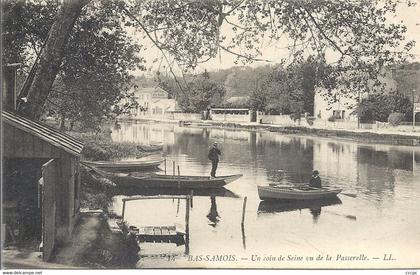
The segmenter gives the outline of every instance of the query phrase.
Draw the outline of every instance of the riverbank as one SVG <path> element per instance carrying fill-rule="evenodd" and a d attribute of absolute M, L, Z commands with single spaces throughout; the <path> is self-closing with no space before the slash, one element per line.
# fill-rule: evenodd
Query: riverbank
<path fill-rule="evenodd" d="M 121 122 L 126 121 L 130 122 L 145 121 L 151 121 L 167 123 L 175 123 L 187 127 L 210 128 L 236 129 L 247 130 L 259 130 L 282 133 L 282 134 L 303 135 L 325 137 L 340 139 L 345 139 L 368 143 L 374 143 L 411 146 L 420 146 L 420 132 L 415 131 L 411 132 L 407 131 L 406 132 L 387 130 L 389 129 L 351 129 L 347 130 L 341 129 L 329 129 L 313 127 L 293 126 L 287 126 L 271 124 L 267 124 L 243 122 L 230 122 L 205 120 L 193 121 L 186 121 L 162 119 L 125 120 L 117 120 Z"/>
<path fill-rule="evenodd" d="M 55 257 L 55 262 L 66 265 L 93 268 L 134 268 L 139 259 L 138 253 L 139 249 L 137 242 L 134 237 L 121 230 L 116 230 L 109 225 L 113 222 L 103 211 L 99 210 L 93 211 L 89 210 L 87 211 L 82 211 L 80 219 L 69 242 L 60 247 L 59 251 Z"/>
<path fill-rule="evenodd" d="M 81 215 L 72 235 L 72 239 L 57 249 L 57 254 L 55 257 L 54 262 L 61 264 L 86 268 L 133 268 L 139 259 L 138 254 L 139 249 L 136 239 L 122 229 L 113 227 L 115 219 L 109 209 L 113 202 L 113 197 L 116 193 L 115 184 L 109 180 L 93 173 L 89 167 L 81 165 L 80 170 L 81 187 L 80 192 Z M 118 159 L 126 157 L 141 157 L 142 153 L 137 150 L 135 143 L 116 143 L 111 140 L 109 131 L 97 133 L 67 132 L 71 135 L 80 140 L 85 144 L 82 154 L 83 160 L 105 160 Z"/>

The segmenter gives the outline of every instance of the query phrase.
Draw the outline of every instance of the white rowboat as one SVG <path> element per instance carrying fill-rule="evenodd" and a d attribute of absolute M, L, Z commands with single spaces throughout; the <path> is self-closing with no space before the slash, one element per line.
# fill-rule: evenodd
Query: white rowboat
<path fill-rule="evenodd" d="M 334 197 L 342 191 L 342 189 L 334 188 L 326 188 L 328 187 L 321 188 L 317 188 L 306 186 L 282 186 L 278 185 L 276 186 L 258 186 L 258 193 L 261 200 L 314 200 L 319 199 L 330 198 Z"/>

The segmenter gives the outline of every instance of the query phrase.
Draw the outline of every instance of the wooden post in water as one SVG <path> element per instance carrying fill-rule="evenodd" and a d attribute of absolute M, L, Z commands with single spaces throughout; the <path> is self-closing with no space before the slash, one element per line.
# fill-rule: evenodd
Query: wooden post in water
<path fill-rule="evenodd" d="M 190 209 L 190 203 L 191 197 L 187 196 L 186 202 L 186 206 L 185 223 L 185 232 L 186 236 L 185 245 L 185 254 L 189 254 L 189 227 Z"/>
<path fill-rule="evenodd" d="M 124 221 L 125 210 L 126 202 L 124 199 L 123 201 L 122 216 L 122 221 Z"/>
<path fill-rule="evenodd" d="M 173 177 L 175 177 L 175 161 L 173 161 Z"/>
<path fill-rule="evenodd" d="M 180 170 L 179 165 L 177 166 L 178 172 L 178 188 L 180 188 L 181 187 L 180 182 Z"/>
<path fill-rule="evenodd" d="M 180 199 L 178 199 L 177 202 L 177 216 L 179 213 L 180 203 Z"/>
<path fill-rule="evenodd" d="M 244 225 L 245 215 L 246 205 L 247 201 L 247 197 L 245 196 L 244 198 L 243 205 L 242 218 L 241 223 L 242 227 Z"/>
<path fill-rule="evenodd" d="M 194 192 L 192 189 L 190 194 L 191 196 L 191 201 L 190 199 L 191 203 L 190 205 L 192 210 L 193 206 L 193 196 Z"/>
<path fill-rule="evenodd" d="M 243 248 L 246 249 L 246 245 L 245 232 L 244 224 L 245 218 L 245 214 L 247 199 L 246 195 L 244 198 L 243 205 L 242 215 L 241 226 L 242 238 L 243 244 Z"/>
<path fill-rule="evenodd" d="M 166 164 L 166 157 L 164 160 L 164 165 L 165 175 L 167 175 L 167 164 L 166 166 L 167 162 Z"/>

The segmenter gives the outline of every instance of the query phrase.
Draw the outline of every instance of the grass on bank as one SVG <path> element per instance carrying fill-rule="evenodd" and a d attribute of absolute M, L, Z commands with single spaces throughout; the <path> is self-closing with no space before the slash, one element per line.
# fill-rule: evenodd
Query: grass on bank
<path fill-rule="evenodd" d="M 66 132 L 70 135 L 84 143 L 84 148 L 82 152 L 82 155 L 85 160 L 101 161 L 105 161 L 113 159 L 120 159 L 130 157 L 140 157 L 142 156 L 140 152 L 138 152 L 136 143 L 123 142 L 121 143 L 112 141 L 110 133 L 106 132 L 102 132 L 98 134 L 91 133 L 75 132 Z"/>
<path fill-rule="evenodd" d="M 143 156 L 142 153 L 137 150 L 137 143 L 119 143 L 112 141 L 109 131 L 103 131 L 99 133 L 70 131 L 66 133 L 83 142 L 84 146 L 82 153 L 82 160 L 105 161 L 133 157 L 139 157 Z M 115 184 L 109 180 L 99 176 L 83 165 L 81 165 L 81 200 L 80 200 L 82 208 L 96 209 L 101 209 L 108 213 L 109 208 L 112 204 L 112 199 L 115 194 Z"/>

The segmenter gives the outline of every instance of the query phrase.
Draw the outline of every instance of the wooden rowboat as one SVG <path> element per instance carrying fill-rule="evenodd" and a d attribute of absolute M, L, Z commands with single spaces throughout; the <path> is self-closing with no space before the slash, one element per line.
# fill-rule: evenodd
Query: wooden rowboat
<path fill-rule="evenodd" d="M 220 188 L 242 177 L 242 174 L 223 176 L 212 178 L 204 176 L 181 176 L 161 175 L 153 173 L 148 174 L 132 172 L 133 173 L 113 173 L 94 168 L 94 171 L 104 177 L 110 180 L 120 187 L 153 188 L 168 188 L 193 189 Z"/>
<path fill-rule="evenodd" d="M 123 161 L 82 161 L 82 163 L 88 166 L 92 166 L 98 168 L 108 171 L 118 171 L 122 172 L 141 171 L 155 169 L 164 161 L 160 159 L 158 160 L 137 160 L 129 161 L 131 160 Z"/>
<path fill-rule="evenodd" d="M 282 186 L 278 185 L 276 186 L 258 186 L 258 193 L 261 200 L 312 200 L 329 198 L 334 197 L 342 191 L 342 189 L 328 188 L 317 188 L 306 186 Z"/>
<path fill-rule="evenodd" d="M 163 150 L 163 144 L 153 144 L 149 145 L 137 145 L 137 149 L 140 151 L 145 152 L 154 152 Z"/>
<path fill-rule="evenodd" d="M 192 190 L 184 188 L 183 189 L 173 188 L 147 188 L 129 187 L 126 188 L 120 188 L 114 191 L 114 195 L 123 195 L 128 196 L 139 195 L 146 196 L 169 195 L 190 195 Z M 227 189 L 224 187 L 220 187 L 216 188 L 195 189 L 192 196 L 196 197 L 198 196 L 205 197 L 223 197 L 236 198 L 240 198 L 240 196 Z"/>

